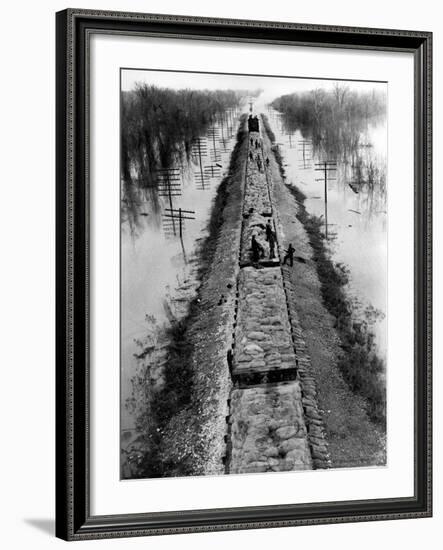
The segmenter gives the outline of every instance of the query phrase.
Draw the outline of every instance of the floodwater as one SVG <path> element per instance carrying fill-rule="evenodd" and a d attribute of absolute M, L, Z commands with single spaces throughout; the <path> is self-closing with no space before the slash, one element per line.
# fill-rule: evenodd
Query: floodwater
<path fill-rule="evenodd" d="M 333 262 L 344 264 L 348 270 L 349 282 L 345 291 L 353 304 L 354 314 L 357 318 L 372 319 L 376 345 L 381 356 L 386 358 L 387 336 L 386 311 L 387 307 L 387 216 L 386 193 L 383 189 L 387 158 L 387 130 L 385 122 L 369 125 L 360 136 L 360 148 L 352 153 L 360 157 L 363 168 L 370 166 L 375 174 L 375 182 L 370 190 L 367 185 L 360 186 L 353 181 L 352 159 L 348 156 L 337 160 L 336 170 L 328 170 L 327 193 L 327 205 L 325 201 L 325 190 L 324 171 L 318 170 L 316 164 L 329 159 L 323 152 L 314 149 L 307 136 L 302 136 L 299 130 L 291 134 L 286 133 L 281 114 L 270 108 L 266 113 L 282 154 L 288 184 L 293 184 L 306 195 L 305 207 L 309 213 L 327 220 L 328 244 Z M 368 316 L 371 307 L 376 309 L 381 314 Z M 381 176 L 382 184 L 376 179 Z"/>
<path fill-rule="evenodd" d="M 238 116 L 232 115 L 223 127 L 217 123 L 200 141 L 200 147 L 195 146 L 190 162 L 177 163 L 178 182 L 174 182 L 174 191 L 170 199 L 168 193 L 159 197 L 160 209 L 154 209 L 148 200 L 140 204 L 138 215 L 139 222 L 135 231 L 126 220 L 122 222 L 121 231 L 121 424 L 122 448 L 128 448 L 137 435 L 134 431 L 137 413 L 125 404 L 133 395 L 132 378 L 148 367 L 150 361 L 159 360 L 159 354 L 142 354 L 148 347 L 165 346 L 167 342 L 162 341 L 162 334 L 172 319 L 180 319 L 185 315 L 198 287 L 198 259 L 196 255 L 200 241 L 207 235 L 207 226 L 218 187 L 229 167 L 230 155 L 234 146 L 238 124 Z M 181 207 L 183 217 L 195 219 L 182 219 L 182 236 L 180 239 L 180 221 L 169 217 L 168 209 L 172 207 L 177 217 Z"/>

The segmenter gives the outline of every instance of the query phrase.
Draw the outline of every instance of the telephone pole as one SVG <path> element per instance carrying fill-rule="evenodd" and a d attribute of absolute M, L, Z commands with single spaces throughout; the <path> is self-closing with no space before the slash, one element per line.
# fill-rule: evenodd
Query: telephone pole
<path fill-rule="evenodd" d="M 173 207 L 173 196 L 181 196 L 182 192 L 181 187 L 181 183 L 180 168 L 165 168 L 157 170 L 158 190 L 158 195 L 167 198 L 169 201 L 169 205 L 172 210 Z M 174 219 L 173 222 L 173 231 L 175 236 L 176 231 Z"/>
<path fill-rule="evenodd" d="M 195 211 L 186 210 L 179 208 L 178 209 L 166 208 L 165 217 L 178 221 L 179 229 L 179 236 L 182 241 L 183 235 L 183 230 L 184 220 L 195 220 Z"/>
<path fill-rule="evenodd" d="M 299 167 L 305 169 L 307 168 L 306 163 L 311 161 L 311 158 L 306 158 L 311 156 L 310 155 L 312 143 L 312 141 L 308 139 L 301 139 L 303 140 L 298 140 L 298 152 L 303 154 L 302 155 L 303 161 L 303 166 Z"/>
<path fill-rule="evenodd" d="M 194 142 L 192 150 L 192 154 L 198 159 L 199 171 L 196 176 L 197 183 L 201 185 L 201 189 L 204 190 L 207 177 L 205 176 L 203 166 L 202 160 L 202 156 L 207 156 L 207 144 L 206 139 L 202 138 L 196 138 Z"/>
<path fill-rule="evenodd" d="M 336 161 L 331 161 L 327 160 L 322 162 L 315 164 L 315 171 L 319 171 L 323 172 L 323 177 L 315 180 L 318 181 L 324 181 L 324 200 L 325 234 L 325 238 L 328 239 L 328 182 L 337 179 L 329 174 L 332 172 L 336 172 L 337 166 Z"/>

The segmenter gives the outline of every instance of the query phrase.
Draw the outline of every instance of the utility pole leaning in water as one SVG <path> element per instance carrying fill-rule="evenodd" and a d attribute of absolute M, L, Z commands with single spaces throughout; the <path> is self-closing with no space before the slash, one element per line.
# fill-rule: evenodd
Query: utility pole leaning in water
<path fill-rule="evenodd" d="M 195 211 L 185 210 L 181 208 L 165 208 L 165 219 L 170 220 L 175 227 L 175 222 L 178 222 L 179 230 L 179 236 L 184 258 L 185 263 L 187 263 L 186 253 L 183 239 L 184 221 L 187 220 L 195 220 Z M 175 236 L 175 230 L 174 233 Z"/>
<path fill-rule="evenodd" d="M 162 168 L 157 170 L 158 192 L 159 196 L 167 198 L 169 202 L 170 209 L 173 209 L 173 197 L 181 196 L 182 192 L 181 187 L 181 176 L 179 168 Z M 174 236 L 176 233 L 175 221 L 172 219 L 172 227 Z"/>
<path fill-rule="evenodd" d="M 165 216 L 174 220 L 178 220 L 179 230 L 179 236 L 181 240 L 183 237 L 183 228 L 184 220 L 195 220 L 195 211 L 185 210 L 178 208 L 179 209 L 166 208 Z"/>
<path fill-rule="evenodd" d="M 303 161 L 303 165 L 298 167 L 304 169 L 308 168 L 306 163 L 311 161 L 310 154 L 311 149 L 312 145 L 312 141 L 308 139 L 301 139 L 303 140 L 298 140 L 298 152 L 303 154 L 302 155 Z"/>
<path fill-rule="evenodd" d="M 324 181 L 324 199 L 325 215 L 324 213 L 325 221 L 325 238 L 328 239 L 328 212 L 327 208 L 328 200 L 328 182 L 337 179 L 329 174 L 331 172 L 336 171 L 337 167 L 336 161 L 331 161 L 327 160 L 320 163 L 315 163 L 315 171 L 319 171 L 323 172 L 323 177 L 315 180 L 318 181 Z"/>
<path fill-rule="evenodd" d="M 205 185 L 208 179 L 204 172 L 202 160 L 203 155 L 205 158 L 208 154 L 207 143 L 205 138 L 200 137 L 195 139 L 192 148 L 192 154 L 197 161 L 198 161 L 199 171 L 195 174 L 195 178 L 200 190 L 205 190 Z"/>

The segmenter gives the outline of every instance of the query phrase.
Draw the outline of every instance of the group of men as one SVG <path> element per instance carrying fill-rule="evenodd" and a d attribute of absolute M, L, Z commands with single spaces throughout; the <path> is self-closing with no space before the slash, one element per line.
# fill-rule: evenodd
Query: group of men
<path fill-rule="evenodd" d="M 273 229 L 269 219 L 265 227 L 266 239 L 269 244 L 269 259 L 275 259 L 276 234 Z M 260 259 L 265 257 L 265 250 L 264 248 L 257 239 L 255 233 L 252 237 L 251 241 L 252 261 L 257 264 Z M 287 250 L 285 251 L 285 255 L 283 260 L 283 264 L 286 264 L 288 260 L 290 266 L 293 267 L 293 258 L 295 250 L 290 242 Z"/>
<path fill-rule="evenodd" d="M 260 259 L 265 258 L 265 250 L 261 243 L 257 239 L 257 237 L 254 233 L 251 240 L 251 245 L 252 259 L 253 263 L 258 263 Z M 275 259 L 276 234 L 273 229 L 269 219 L 265 228 L 266 240 L 269 244 L 269 259 Z M 283 260 L 283 264 L 289 263 L 292 268 L 293 265 L 293 258 L 295 250 L 290 242 Z M 260 149 L 261 145 L 260 141 L 251 137 L 250 140 L 250 144 L 251 148 Z M 259 151 L 256 156 L 257 166 L 260 173 L 262 169 L 262 158 Z M 249 152 L 249 157 L 250 161 L 254 161 L 254 155 L 251 149 Z M 270 162 L 267 156 L 265 162 L 267 167 L 269 166 Z M 249 120 L 250 124 L 254 122 L 250 115 Z"/>
<path fill-rule="evenodd" d="M 262 160 L 260 154 L 258 153 L 256 157 L 256 161 L 259 172 L 261 172 L 262 166 Z M 254 159 L 254 155 L 252 151 L 249 152 L 249 157 L 250 161 L 253 161 Z M 267 156 L 265 162 L 267 167 L 268 167 L 270 162 L 268 157 Z"/>
<path fill-rule="evenodd" d="M 260 149 L 261 145 L 260 141 L 257 139 L 254 140 L 251 136 L 250 140 L 250 144 L 251 148 Z M 263 163 L 262 165 L 262 160 L 261 156 L 259 151 L 259 153 L 257 153 L 256 158 L 257 166 L 260 173 Z M 249 152 L 249 158 L 252 162 L 254 159 L 254 155 L 251 149 Z M 268 157 L 267 156 L 265 162 L 267 167 L 269 166 L 270 162 Z"/>

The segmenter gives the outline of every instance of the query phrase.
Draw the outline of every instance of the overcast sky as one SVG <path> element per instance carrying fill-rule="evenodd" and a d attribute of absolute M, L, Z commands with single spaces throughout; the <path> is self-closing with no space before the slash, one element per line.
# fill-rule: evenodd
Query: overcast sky
<path fill-rule="evenodd" d="M 278 96 L 299 91 L 306 91 L 318 88 L 331 89 L 336 82 L 340 82 L 352 89 L 363 91 L 370 91 L 374 89 L 382 92 L 387 90 L 386 83 L 368 82 L 343 81 L 316 79 L 256 76 L 221 74 L 159 71 L 126 69 L 122 69 L 122 90 L 132 90 L 137 82 L 175 89 L 229 89 L 254 90 L 258 88 L 263 89 L 263 96 L 269 101 Z"/>

